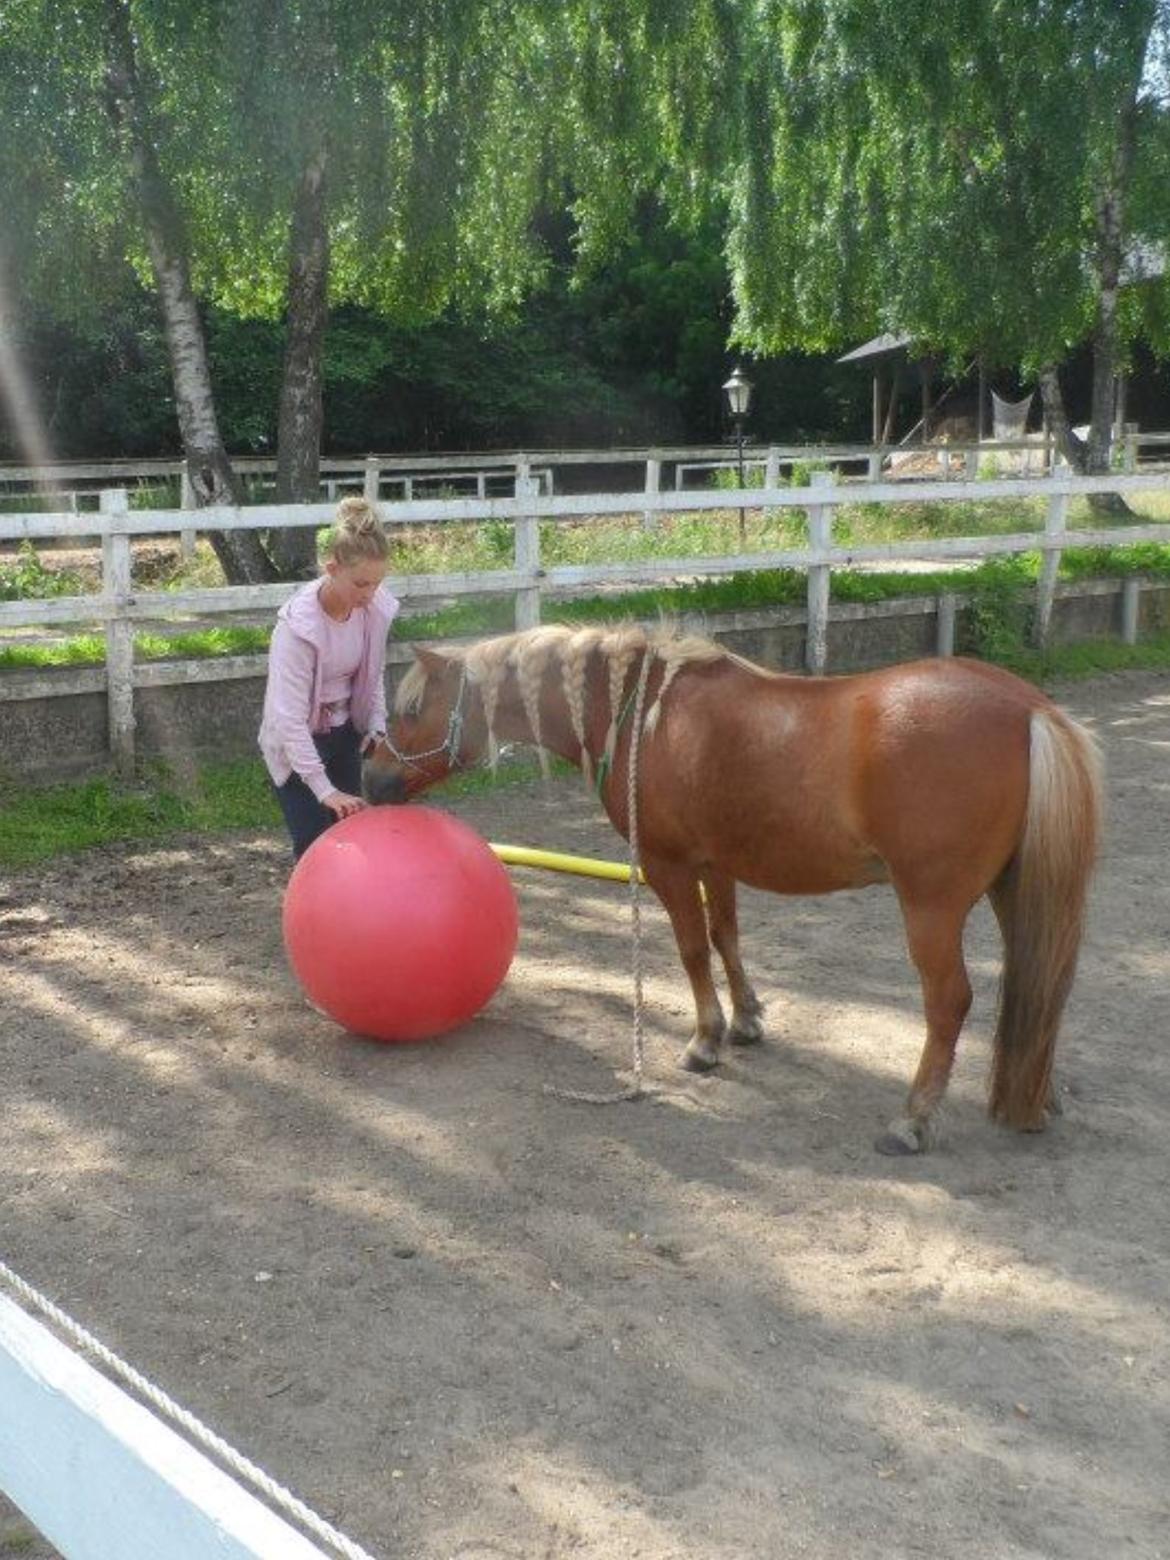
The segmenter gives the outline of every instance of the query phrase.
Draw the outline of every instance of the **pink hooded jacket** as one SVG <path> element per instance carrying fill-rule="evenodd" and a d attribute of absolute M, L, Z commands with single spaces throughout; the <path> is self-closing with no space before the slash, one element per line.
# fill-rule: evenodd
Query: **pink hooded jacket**
<path fill-rule="evenodd" d="M 274 784 L 283 785 L 295 770 L 320 801 L 336 788 L 328 777 L 311 735 L 329 730 L 329 716 L 322 704 L 322 650 L 327 624 L 318 597 L 321 579 L 305 585 L 280 609 L 270 646 L 267 684 L 258 742 Z M 360 733 L 386 730 L 384 673 L 387 633 L 401 605 L 383 584 L 364 608 L 355 608 L 365 618 L 362 660 L 352 683 L 349 718 Z"/>

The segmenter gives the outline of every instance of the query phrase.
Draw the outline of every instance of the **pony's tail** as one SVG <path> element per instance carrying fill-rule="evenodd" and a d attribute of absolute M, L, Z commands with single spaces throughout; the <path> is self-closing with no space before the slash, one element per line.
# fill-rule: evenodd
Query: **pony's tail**
<path fill-rule="evenodd" d="M 1003 935 L 1005 950 L 993 1060 L 989 1108 L 992 1117 L 1020 1130 L 1042 1128 L 1050 1096 L 1053 1056 L 1060 1019 L 1075 972 L 1083 928 L 1087 890 L 1096 857 L 1101 825 L 1101 762 L 1096 742 L 1087 730 L 1058 711 L 1040 710 L 1031 715 L 1029 799 L 1020 847 L 991 892 Z"/>

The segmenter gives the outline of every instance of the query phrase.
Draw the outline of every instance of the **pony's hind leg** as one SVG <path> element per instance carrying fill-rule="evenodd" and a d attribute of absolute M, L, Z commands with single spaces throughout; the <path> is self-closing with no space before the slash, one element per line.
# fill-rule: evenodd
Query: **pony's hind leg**
<path fill-rule="evenodd" d="M 732 1044 L 743 1045 L 759 1042 L 763 1034 L 763 1007 L 745 972 L 740 955 L 737 918 L 735 879 L 723 873 L 705 869 L 702 877 L 710 939 L 721 959 L 727 976 L 732 1003 L 732 1014 L 727 1036 Z"/>
<path fill-rule="evenodd" d="M 683 1054 L 682 1064 L 688 1071 L 708 1072 L 717 1065 L 725 1028 L 724 1014 L 712 979 L 710 947 L 706 917 L 699 889 L 699 879 L 691 868 L 645 856 L 642 863 L 647 880 L 662 902 L 670 918 L 681 960 L 690 982 L 695 1005 L 695 1030 Z"/>
<path fill-rule="evenodd" d="M 919 975 L 923 994 L 927 1034 L 923 1051 L 909 1094 L 906 1115 L 894 1121 L 876 1143 L 878 1151 L 889 1154 L 920 1153 L 930 1142 L 933 1115 L 943 1098 L 951 1072 L 959 1033 L 971 1005 L 972 993 L 962 951 L 962 933 L 968 910 L 950 905 L 908 905 L 902 902 L 910 953 Z"/>

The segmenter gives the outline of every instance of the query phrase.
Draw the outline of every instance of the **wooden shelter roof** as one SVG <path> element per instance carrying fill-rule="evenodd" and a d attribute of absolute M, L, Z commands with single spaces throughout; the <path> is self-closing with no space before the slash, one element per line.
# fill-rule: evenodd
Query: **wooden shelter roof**
<path fill-rule="evenodd" d="M 904 349 L 911 345 L 912 339 L 909 335 L 886 332 L 866 342 L 838 358 L 837 363 L 849 363 L 891 354 Z"/>

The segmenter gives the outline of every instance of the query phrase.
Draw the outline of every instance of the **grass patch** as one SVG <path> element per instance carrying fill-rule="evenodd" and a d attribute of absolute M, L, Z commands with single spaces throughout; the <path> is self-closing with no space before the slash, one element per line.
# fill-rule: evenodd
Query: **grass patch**
<path fill-rule="evenodd" d="M 806 598 L 806 576 L 798 569 L 777 569 L 739 573 L 715 578 L 544 603 L 544 620 L 575 623 L 765 609 L 781 605 L 802 605 Z M 950 592 L 975 600 L 1035 586 L 1041 560 L 1039 552 L 985 560 L 974 567 L 913 572 L 836 569 L 831 576 L 831 600 L 838 602 L 861 603 Z M 394 626 L 394 637 L 403 642 L 509 633 L 515 624 L 511 595 L 468 598 L 431 611 L 405 613 Z M 135 652 L 140 660 L 185 659 L 264 653 L 271 637 L 271 625 L 225 627 L 174 634 L 136 633 Z M 1121 549 L 1069 549 L 1062 557 L 1061 579 L 1069 581 L 1140 573 L 1149 578 L 1170 579 L 1170 546 L 1145 544 Z M 105 648 L 103 636 L 86 633 L 46 646 L 13 645 L 0 649 L 0 669 L 104 663 Z"/>
<path fill-rule="evenodd" d="M 33 790 L 10 787 L 0 794 L 0 863 L 13 867 L 26 866 L 55 855 L 126 840 L 151 841 L 189 831 L 213 833 L 242 828 L 268 828 L 280 823 L 279 811 L 261 763 L 252 760 L 206 766 L 187 784 L 160 768 L 149 769 L 135 785 L 123 785 L 106 775 L 84 783 Z"/>
<path fill-rule="evenodd" d="M 182 781 L 163 765 L 149 766 L 134 784 L 124 784 L 107 775 L 80 783 L 34 789 L 11 785 L 0 789 L 0 867 L 25 869 L 51 858 L 114 843 L 159 842 L 186 834 L 220 835 L 243 830 L 281 830 L 282 820 L 265 768 L 258 759 L 203 766 L 191 779 Z M 539 762 L 525 754 L 502 763 L 495 773 L 483 767 L 453 778 L 444 788 L 444 797 L 451 798 L 520 785 L 540 776 Z M 554 760 L 554 775 L 575 773 L 571 766 Z"/>
<path fill-rule="evenodd" d="M 1090 641 L 1043 650 L 1014 646 L 995 658 L 997 662 L 1029 680 L 1044 686 L 1057 682 L 1075 681 L 1099 675 L 1134 670 L 1170 670 L 1170 633 L 1145 638 L 1138 644 L 1130 645 L 1114 640 Z"/>

